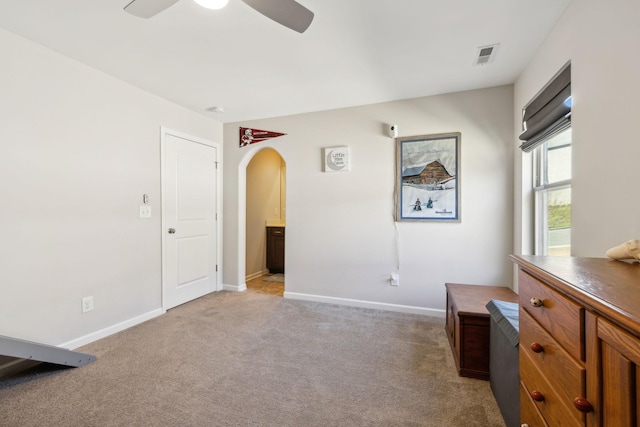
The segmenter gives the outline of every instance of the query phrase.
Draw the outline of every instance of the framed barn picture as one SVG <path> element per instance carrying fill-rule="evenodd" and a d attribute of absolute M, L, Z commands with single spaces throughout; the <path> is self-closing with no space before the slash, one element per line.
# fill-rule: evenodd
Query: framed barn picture
<path fill-rule="evenodd" d="M 415 136 L 396 138 L 396 221 L 461 222 L 460 197 L 460 155 L 461 133 L 446 133 L 440 134 Z"/>

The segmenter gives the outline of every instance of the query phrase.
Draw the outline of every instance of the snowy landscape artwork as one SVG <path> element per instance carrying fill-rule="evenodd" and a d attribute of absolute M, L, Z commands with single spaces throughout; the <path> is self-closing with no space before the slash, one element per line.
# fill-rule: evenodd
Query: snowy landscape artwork
<path fill-rule="evenodd" d="M 461 133 L 456 133 L 439 134 L 396 138 L 396 160 L 397 164 L 396 191 L 396 221 L 439 221 L 460 222 L 460 151 Z"/>

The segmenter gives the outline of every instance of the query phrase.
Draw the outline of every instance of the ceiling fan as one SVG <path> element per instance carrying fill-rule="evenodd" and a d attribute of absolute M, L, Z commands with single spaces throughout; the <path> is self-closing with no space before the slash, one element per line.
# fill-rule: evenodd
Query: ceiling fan
<path fill-rule="evenodd" d="M 297 32 L 302 33 L 308 28 L 314 17 L 314 13 L 296 1 L 294 0 L 240 0 L 265 16 Z M 179 1 L 180 0 L 133 0 L 123 9 L 136 16 L 143 18 L 149 18 L 163 11 Z M 195 0 L 198 4 L 208 7 L 203 0 Z M 214 8 L 223 7 L 227 2 L 223 0 L 218 2 L 222 5 Z"/>

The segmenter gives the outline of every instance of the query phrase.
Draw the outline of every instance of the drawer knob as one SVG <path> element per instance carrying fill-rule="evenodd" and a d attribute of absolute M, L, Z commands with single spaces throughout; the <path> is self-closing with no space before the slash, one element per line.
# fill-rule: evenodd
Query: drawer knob
<path fill-rule="evenodd" d="M 535 390 L 531 392 L 531 395 L 532 399 L 538 402 L 542 402 L 545 400 L 544 395 L 540 392 L 536 390 Z"/>
<path fill-rule="evenodd" d="M 535 342 L 531 344 L 531 350 L 536 353 L 542 353 L 544 350 L 543 346 L 540 344 L 536 342 Z"/>
<path fill-rule="evenodd" d="M 580 411 L 584 413 L 588 413 L 593 411 L 594 409 L 591 403 L 586 399 L 582 397 L 576 397 L 574 400 L 574 406 Z"/>
<path fill-rule="evenodd" d="M 543 300 L 540 300 L 542 299 L 536 297 L 532 297 L 530 300 L 530 304 L 534 307 L 539 307 L 543 306 Z"/>

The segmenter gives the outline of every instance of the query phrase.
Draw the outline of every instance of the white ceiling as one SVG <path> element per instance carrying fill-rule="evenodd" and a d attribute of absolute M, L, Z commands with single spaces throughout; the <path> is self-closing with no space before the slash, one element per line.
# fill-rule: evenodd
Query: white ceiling
<path fill-rule="evenodd" d="M 487 87 L 513 83 L 571 0 L 297 0 L 315 13 L 314 21 L 305 33 L 299 34 L 268 19 L 238 0 L 230 0 L 226 8 L 218 11 L 203 9 L 191 0 L 183 0 L 147 21 L 122 11 L 130 0 L 0 0 L 0 26 L 154 94 L 222 122 L 233 122 L 331 109 Z M 500 43 L 493 62 L 482 66 L 473 65 L 478 46 Z M 213 106 L 222 106 L 226 111 L 220 115 L 205 110 Z"/>

